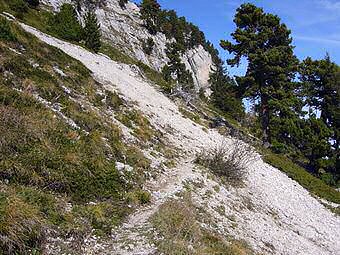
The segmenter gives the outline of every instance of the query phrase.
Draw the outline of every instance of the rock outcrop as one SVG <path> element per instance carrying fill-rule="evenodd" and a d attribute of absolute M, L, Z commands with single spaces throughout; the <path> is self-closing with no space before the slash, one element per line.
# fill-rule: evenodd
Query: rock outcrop
<path fill-rule="evenodd" d="M 157 71 L 161 71 L 162 67 L 167 63 L 168 59 L 165 52 L 166 46 L 171 40 L 167 39 L 164 34 L 160 33 L 152 36 L 143 26 L 143 22 L 140 17 L 140 10 L 138 6 L 132 2 L 128 2 L 124 8 L 121 8 L 117 0 L 99 1 L 96 7 L 96 13 L 101 26 L 103 37 L 112 45 L 132 57 L 146 64 Z M 211 55 L 201 45 L 193 49 L 187 51 L 182 57 L 183 62 L 186 66 L 188 70 L 192 73 L 196 90 L 202 88 L 206 90 L 209 86 L 208 82 L 210 70 L 213 65 Z M 42 0 L 42 3 L 52 7 L 56 10 L 64 3 L 73 2 L 69 0 Z M 149 55 L 144 52 L 142 44 L 149 38 L 152 38 L 155 44 L 152 53 Z M 82 6 L 82 11 L 84 11 L 86 4 Z"/>

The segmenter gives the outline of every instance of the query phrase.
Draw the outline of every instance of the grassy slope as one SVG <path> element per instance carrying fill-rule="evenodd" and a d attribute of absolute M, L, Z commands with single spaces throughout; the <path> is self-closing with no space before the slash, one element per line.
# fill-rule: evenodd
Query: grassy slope
<path fill-rule="evenodd" d="M 19 43 L 0 42 L 0 65 L 16 75 L 0 78 L 0 117 L 7 122 L 1 121 L 0 128 L 6 138 L 6 143 L 1 143 L 1 152 L 5 152 L 0 164 L 0 175 L 2 182 L 0 186 L 0 230 L 4 238 L 0 242 L 4 251 L 9 248 L 26 250 L 33 247 L 39 248 L 44 236 L 44 228 L 59 226 L 65 235 L 72 232 L 85 234 L 91 227 L 102 233 L 109 233 L 112 226 L 118 223 L 128 210 L 124 203 L 123 193 L 130 188 L 120 181 L 112 163 L 108 156 L 114 155 L 114 159 L 120 160 L 128 155 L 127 160 L 131 165 L 135 164 L 142 169 L 148 168 L 148 162 L 136 148 L 128 148 L 121 142 L 119 129 L 103 120 L 95 111 L 84 110 L 80 105 L 71 100 L 62 88 L 62 84 L 70 88 L 79 95 L 87 97 L 91 103 L 97 107 L 110 107 L 117 110 L 121 103 L 115 95 L 105 95 L 113 101 L 102 104 L 103 98 L 95 93 L 97 85 L 91 78 L 88 70 L 79 63 L 60 52 L 39 42 L 13 25 L 12 28 L 19 39 Z M 267 153 L 264 160 L 286 173 L 315 195 L 333 202 L 340 203 L 339 193 L 282 156 Z M 139 62 L 125 55 L 108 45 L 104 45 L 101 51 L 119 62 L 138 65 L 146 77 L 167 90 L 172 86 L 165 82 L 160 74 Z M 65 114 L 73 119 L 88 135 L 67 125 L 51 111 L 36 101 L 32 95 L 32 91 L 53 103 L 61 103 Z M 50 13 L 31 9 L 22 19 L 26 22 L 48 33 L 45 25 Z M 55 65 L 61 67 L 69 66 L 63 71 L 67 74 L 67 78 L 57 76 L 53 69 Z M 16 55 L 9 47 L 20 50 L 20 44 L 26 48 L 24 55 Z M 144 139 L 150 139 L 152 131 L 140 134 L 141 129 L 134 131 Z M 127 122 L 135 113 L 120 114 L 121 120 Z M 70 212 L 63 210 L 69 201 L 74 205 Z M 29 62 L 32 59 L 41 66 L 37 69 L 33 68 Z M 0 0 L 0 9 L 8 10 L 4 2 Z M 102 141 L 103 136 L 110 142 L 110 148 Z M 89 205 L 85 202 L 97 199 L 97 204 Z M 19 94 L 18 89 L 25 91 Z M 20 229 L 21 224 L 26 227 Z"/>
<path fill-rule="evenodd" d="M 184 192 L 180 198 L 169 200 L 162 205 L 157 213 L 153 216 L 151 221 L 154 227 L 163 238 L 155 237 L 155 243 L 161 253 L 171 255 L 185 254 L 200 255 L 204 254 L 217 255 L 221 254 L 228 255 L 239 255 L 246 254 L 250 255 L 255 254 L 243 241 L 229 240 L 226 242 L 225 238 L 216 233 L 210 229 L 201 227 L 202 222 L 209 221 L 206 214 L 202 212 L 202 208 L 196 208 L 192 202 L 189 192 Z"/>
<path fill-rule="evenodd" d="M 104 112 L 115 113 L 131 123 L 137 136 L 144 141 L 152 138 L 153 134 L 148 122 L 138 112 L 125 109 L 123 102 L 116 94 L 103 90 L 92 78 L 89 71 L 80 63 L 60 51 L 41 42 L 34 37 L 24 32 L 12 22 L 11 30 L 17 39 L 11 42 L 0 39 L 0 211 L 0 254 L 9 254 L 14 251 L 24 254 L 34 247 L 38 252 L 46 236 L 45 231 L 50 228 L 57 230 L 61 236 L 74 235 L 80 237 L 85 236 L 93 228 L 101 235 L 109 234 L 112 227 L 119 223 L 129 210 L 126 201 L 131 195 L 125 196 L 126 192 L 136 190 L 138 196 L 142 173 L 149 168 L 149 163 L 138 148 L 122 143 L 120 130 L 109 121 L 109 116 L 105 116 Z M 115 168 L 115 161 L 126 162 L 135 167 L 136 174 L 128 177 L 128 181 L 123 181 L 120 174 Z M 37 100 L 37 96 L 49 102 L 50 106 L 59 107 L 64 115 L 73 120 L 80 129 L 68 125 L 62 117 Z M 57 69 L 61 69 L 65 76 L 58 74 Z M 67 211 L 68 203 L 72 204 L 72 208 Z M 83 98 L 90 106 L 83 105 Z M 88 204 L 94 200 L 95 204 Z"/>

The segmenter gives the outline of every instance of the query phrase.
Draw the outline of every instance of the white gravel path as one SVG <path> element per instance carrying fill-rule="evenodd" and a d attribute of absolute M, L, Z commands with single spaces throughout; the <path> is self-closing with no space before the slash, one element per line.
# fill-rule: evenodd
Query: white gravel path
<path fill-rule="evenodd" d="M 340 219 L 329 211 L 297 183 L 278 170 L 259 160 L 249 167 L 249 174 L 246 187 L 241 189 L 228 189 L 221 187 L 220 191 L 213 194 L 206 202 L 199 193 L 195 196 L 195 201 L 202 204 L 215 217 L 218 228 L 222 234 L 230 234 L 238 238 L 244 239 L 252 245 L 255 250 L 268 254 L 287 254 L 316 255 L 329 254 L 336 255 L 340 254 Z M 64 42 L 42 33 L 26 25 L 21 24 L 25 30 L 35 35 L 43 41 L 60 49 L 72 57 L 80 61 L 93 72 L 93 76 L 105 85 L 108 89 L 119 90 L 128 100 L 137 102 L 138 108 L 148 116 L 153 125 L 164 130 L 172 130 L 168 134 L 170 140 L 176 147 L 181 148 L 187 153 L 187 157 L 191 157 L 203 147 L 208 147 L 220 144 L 223 140 L 230 145 L 230 140 L 222 136 L 213 130 L 204 131 L 202 127 L 187 119 L 182 117 L 176 105 L 146 81 L 130 66 L 118 63 L 101 54 L 94 54 L 78 46 Z M 179 166 L 175 172 L 180 177 L 169 183 L 164 190 L 160 190 L 160 197 L 166 197 L 171 195 L 176 187 L 181 187 L 182 178 L 193 176 L 200 178 L 205 182 L 205 190 L 211 189 L 216 183 L 197 173 L 193 174 L 192 167 Z M 233 220 L 216 213 L 213 208 L 221 204 L 225 206 L 227 215 L 233 215 Z M 153 207 L 145 214 L 137 214 L 141 216 L 149 215 L 158 207 Z M 148 254 L 148 252 L 142 253 L 137 253 L 133 251 L 118 254 Z M 148 220 L 141 217 L 141 223 L 137 220 L 136 224 L 144 223 Z M 237 225 L 231 228 L 232 221 L 236 221 Z M 245 201 L 252 206 L 245 206 Z"/>

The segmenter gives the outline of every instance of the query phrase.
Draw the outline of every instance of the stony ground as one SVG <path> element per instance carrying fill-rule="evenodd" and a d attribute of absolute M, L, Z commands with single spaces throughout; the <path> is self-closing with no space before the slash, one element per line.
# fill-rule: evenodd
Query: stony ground
<path fill-rule="evenodd" d="M 149 183 L 149 187 L 153 192 L 153 202 L 147 207 L 135 212 L 122 227 L 115 231 L 112 240 L 109 244 L 95 245 L 96 240 L 89 238 L 87 254 L 152 254 L 155 250 L 146 237 L 153 227 L 147 222 L 149 218 L 166 199 L 172 196 L 183 188 L 183 182 L 202 183 L 193 192 L 194 202 L 204 207 L 214 221 L 209 227 L 214 228 L 224 235 L 246 240 L 256 251 L 267 254 L 340 254 L 340 218 L 334 215 L 297 183 L 278 170 L 265 163 L 259 158 L 248 167 L 248 176 L 244 187 L 240 188 L 225 187 L 207 176 L 192 163 L 195 154 L 203 148 L 213 147 L 223 142 L 232 147 L 232 139 L 224 137 L 214 130 L 208 130 L 197 124 L 183 117 L 175 104 L 141 76 L 137 68 L 115 62 L 102 54 L 94 54 L 78 46 L 57 39 L 42 33 L 26 25 L 22 24 L 25 30 L 35 35 L 45 42 L 60 49 L 74 58 L 80 61 L 93 72 L 93 76 L 108 89 L 118 91 L 129 101 L 136 102 L 137 106 L 150 120 L 153 125 L 166 133 L 170 142 L 179 150 L 183 151 L 177 161 L 177 167 L 159 177 L 159 182 Z M 224 208 L 224 214 L 215 209 L 222 204 Z"/>

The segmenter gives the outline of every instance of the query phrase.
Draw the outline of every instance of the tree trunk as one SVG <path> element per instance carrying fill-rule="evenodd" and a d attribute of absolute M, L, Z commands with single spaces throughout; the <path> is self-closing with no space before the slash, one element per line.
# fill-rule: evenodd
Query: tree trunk
<path fill-rule="evenodd" d="M 261 98 L 261 116 L 262 134 L 263 132 L 262 138 L 263 144 L 266 148 L 270 147 L 271 139 L 270 135 L 269 120 L 269 113 L 268 96 L 266 95 L 262 95 Z"/>

